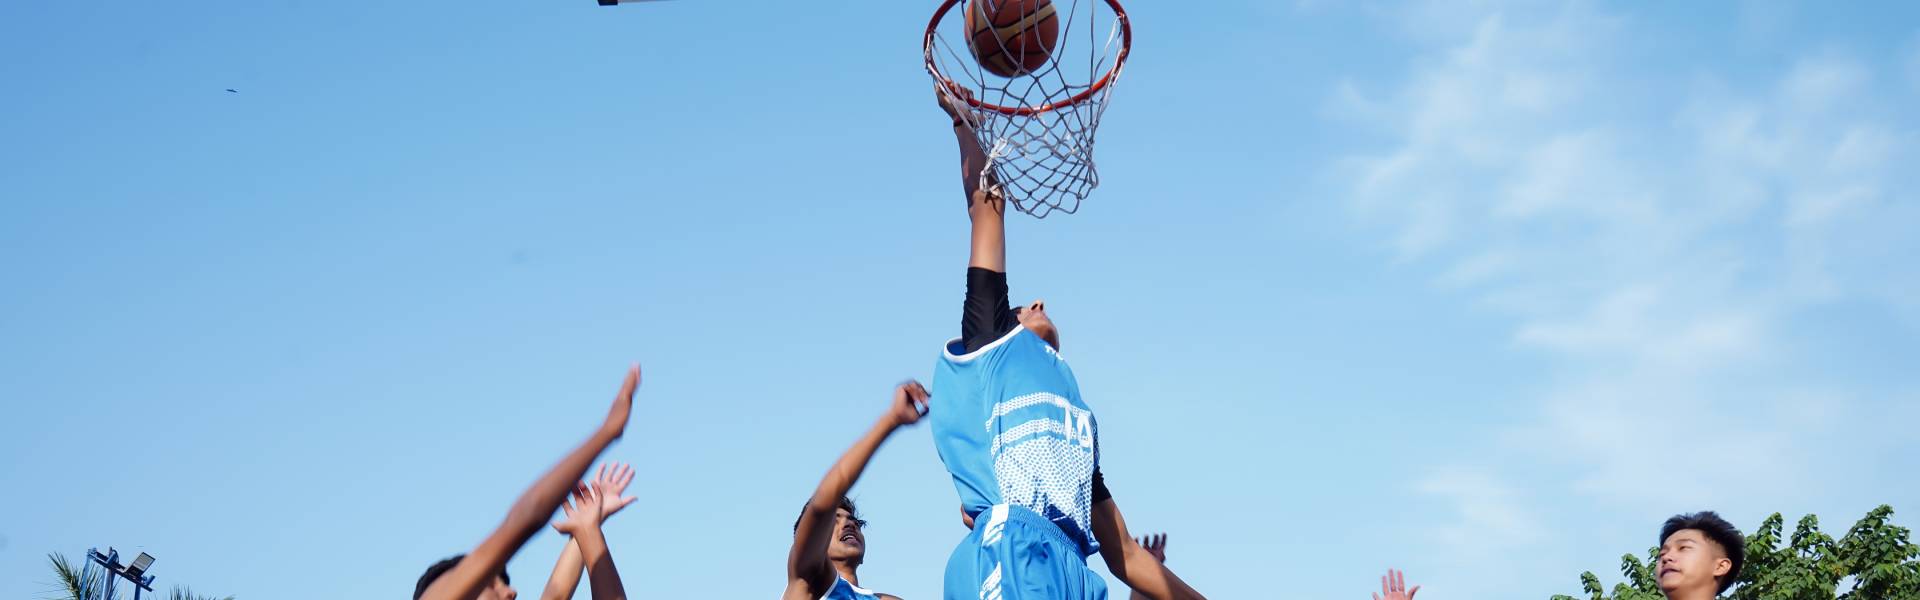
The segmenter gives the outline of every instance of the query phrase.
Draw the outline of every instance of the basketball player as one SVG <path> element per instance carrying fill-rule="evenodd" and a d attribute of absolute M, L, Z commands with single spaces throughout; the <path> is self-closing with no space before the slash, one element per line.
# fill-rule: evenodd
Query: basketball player
<path fill-rule="evenodd" d="M 511 506 L 504 522 L 469 553 L 442 561 L 422 576 L 416 587 L 415 600 L 513 600 L 516 594 L 505 575 L 504 565 L 547 521 L 572 492 L 579 492 L 579 481 L 600 453 L 622 436 L 631 412 L 633 395 L 640 381 L 640 371 L 637 365 L 630 369 L 604 421 L 591 436 L 540 478 Z M 593 579 L 596 598 L 625 598 L 616 574 L 605 583 L 606 595 L 601 595 L 603 572 L 613 574 L 612 561 L 605 553 L 603 538 L 593 554 L 582 548 Z M 597 527 L 571 529 L 577 543 L 583 543 L 585 537 L 599 535 Z M 595 501 L 591 513 L 596 523 L 603 509 Z"/>
<path fill-rule="evenodd" d="M 613 514 L 633 502 L 635 498 L 621 495 L 634 476 L 631 467 L 623 463 L 604 464 L 592 482 L 583 482 L 571 495 L 571 503 L 560 506 L 567 519 L 554 525 L 555 529 L 571 537 L 557 562 L 541 595 L 541 600 L 567 600 L 574 597 L 585 561 L 584 554 L 606 555 L 604 538 L 573 533 L 589 526 L 583 519 L 589 514 L 586 502 L 592 502 L 600 516 L 592 525 L 595 529 Z M 416 585 L 416 599 L 434 581 L 459 562 L 464 556 L 455 556 L 436 563 L 423 574 Z M 491 587 L 491 595 L 508 600 L 517 598 L 504 569 Z M 595 588 L 595 598 L 604 598 L 603 585 Z M 583 555 L 583 544 L 590 547 Z"/>
<path fill-rule="evenodd" d="M 947 343 L 934 378 L 934 394 L 941 406 L 930 414 L 936 447 L 961 497 L 963 513 L 975 523 L 970 535 L 952 553 L 945 574 L 946 599 L 1104 599 L 1108 591 L 1102 578 L 1088 568 L 1085 559 L 1098 551 L 1115 577 L 1153 600 L 1202 597 L 1132 539 L 1099 470 L 1097 425 L 1060 350 L 1060 335 L 1040 299 L 1017 310 L 1009 306 L 1006 280 L 1004 218 L 1006 203 L 993 180 L 979 186 L 988 159 L 974 137 L 975 118 L 963 101 L 936 89 L 941 107 L 949 114 L 962 157 L 963 185 L 972 224 L 971 249 L 960 337 Z"/>
<path fill-rule="evenodd" d="M 1734 526 L 1712 511 L 1672 516 L 1663 524 L 1658 558 L 1655 563 L 1658 585 L 1669 600 L 1711 600 L 1731 587 L 1739 575 L 1745 559 L 1743 536 Z"/>
<path fill-rule="evenodd" d="M 860 587 L 857 570 L 864 560 L 864 521 L 858 517 L 855 506 L 846 496 L 882 443 L 897 429 L 917 423 L 925 414 L 929 394 L 919 383 L 910 381 L 897 387 L 887 410 L 876 422 L 827 472 L 796 522 L 787 567 L 787 585 L 782 595 L 782 600 L 874 600 L 897 597 L 873 592 Z"/>

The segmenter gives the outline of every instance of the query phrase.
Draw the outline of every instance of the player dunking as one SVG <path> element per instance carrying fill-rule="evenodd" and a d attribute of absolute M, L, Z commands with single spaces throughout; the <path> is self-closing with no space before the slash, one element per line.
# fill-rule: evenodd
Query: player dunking
<path fill-rule="evenodd" d="M 1060 337 L 1041 300 L 1016 310 L 1010 306 L 1005 272 L 1005 199 L 992 179 L 980 185 L 988 159 L 973 135 L 974 115 L 945 92 L 935 92 L 951 119 L 962 157 L 963 184 L 972 226 L 970 259 L 960 337 L 947 343 L 935 371 L 933 396 L 939 403 L 929 414 L 936 449 L 951 475 L 973 529 L 952 553 L 944 575 L 947 600 L 1106 599 L 1106 582 L 1086 565 L 1086 557 L 1099 552 L 1111 572 L 1128 586 L 1156 600 L 1202 597 L 1133 539 L 1099 472 L 1098 425 L 1060 351 Z"/>

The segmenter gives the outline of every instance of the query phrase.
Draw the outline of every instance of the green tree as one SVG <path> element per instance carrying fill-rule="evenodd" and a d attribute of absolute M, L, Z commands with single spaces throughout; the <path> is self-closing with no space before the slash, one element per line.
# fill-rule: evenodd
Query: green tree
<path fill-rule="evenodd" d="M 1820 531 L 1814 514 L 1801 518 L 1790 537 L 1783 540 L 1784 519 L 1778 512 L 1770 516 L 1746 539 L 1746 560 L 1727 599 L 1734 600 L 1920 600 L 1920 546 L 1915 546 L 1909 529 L 1891 524 L 1892 508 L 1884 505 L 1873 509 L 1838 540 Z M 1657 548 L 1649 550 L 1645 563 L 1633 554 L 1623 555 L 1620 570 L 1625 580 L 1608 591 L 1591 571 L 1580 575 L 1585 596 L 1554 595 L 1553 600 L 1663 600 L 1652 566 L 1657 561 Z"/>
<path fill-rule="evenodd" d="M 99 569 L 89 569 L 87 563 L 74 563 L 61 554 L 54 553 L 47 555 L 55 577 L 54 587 L 49 592 L 48 600 L 115 600 L 107 597 L 103 571 Z M 219 597 L 195 595 L 189 587 L 175 586 L 169 590 L 168 600 L 234 600 L 233 596 Z"/>

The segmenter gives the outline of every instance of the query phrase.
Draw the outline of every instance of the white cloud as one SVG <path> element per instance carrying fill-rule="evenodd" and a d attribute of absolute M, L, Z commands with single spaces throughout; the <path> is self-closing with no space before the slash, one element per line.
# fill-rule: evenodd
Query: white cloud
<path fill-rule="evenodd" d="M 1803 113 L 1818 114 L 1843 105 L 1847 100 L 1858 97 L 1871 77 L 1864 67 L 1850 60 L 1823 57 L 1803 60 L 1796 65 L 1783 83 L 1783 95 L 1791 109 Z"/>
<path fill-rule="evenodd" d="M 1443 546 L 1459 550 L 1470 559 L 1496 556 L 1505 548 L 1533 543 L 1542 537 L 1543 522 L 1522 497 L 1520 492 L 1491 472 L 1483 469 L 1456 466 L 1436 469 L 1415 484 L 1415 490 L 1422 494 L 1438 498 L 1454 511 L 1457 520 L 1436 527 L 1432 532 Z"/>
<path fill-rule="evenodd" d="M 1836 415 L 1856 415 L 1878 400 L 1866 388 L 1796 364 L 1794 330 L 1815 311 L 1837 302 L 1873 302 L 1920 315 L 1919 198 L 1909 165 L 1920 164 L 1910 90 L 1889 90 L 1873 66 L 1842 54 L 1816 53 L 1775 69 L 1761 82 L 1736 83 L 1703 76 L 1691 87 L 1641 85 L 1701 67 L 1673 62 L 1667 77 L 1649 77 L 1644 63 L 1623 59 L 1632 20 L 1599 13 L 1583 3 L 1417 3 L 1396 21 L 1429 50 L 1414 60 L 1412 75 L 1377 98 L 1350 82 L 1331 94 L 1329 116 L 1369 115 L 1389 126 L 1395 143 L 1379 152 L 1343 158 L 1357 215 L 1384 230 L 1401 260 L 1432 267 L 1437 283 L 1467 293 L 1513 318 L 1513 343 L 1552 358 L 1554 382 L 1531 415 L 1496 442 L 1505 458 L 1477 465 L 1436 467 L 1420 489 L 1458 504 L 1460 515 L 1440 532 L 1516 546 L 1532 541 L 1492 513 L 1503 510 L 1537 522 L 1527 498 L 1569 492 L 1626 509 L 1661 510 L 1726 503 L 1782 501 L 1812 492 L 1830 461 L 1889 442 L 1847 436 Z M 1564 481 L 1501 478 L 1502 471 L 1542 467 L 1566 473 Z M 1724 458 L 1715 471 L 1675 461 L 1701 456 Z M 1895 69 L 1920 69 L 1920 38 L 1910 64 Z"/>

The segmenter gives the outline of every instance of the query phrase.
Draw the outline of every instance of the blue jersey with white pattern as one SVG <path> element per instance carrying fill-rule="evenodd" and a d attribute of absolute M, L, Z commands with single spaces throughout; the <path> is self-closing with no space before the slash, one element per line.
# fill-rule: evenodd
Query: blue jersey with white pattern
<path fill-rule="evenodd" d="M 1092 475 L 1098 463 L 1097 425 L 1089 408 L 1081 399 L 1077 383 L 1066 361 L 1045 340 L 1023 327 L 1016 327 L 1007 335 L 970 354 L 955 354 L 964 351 L 961 340 L 949 341 L 933 377 L 931 428 L 937 451 L 953 478 L 966 512 L 973 516 L 996 504 L 1022 506 L 1049 519 L 1077 544 L 1084 557 L 1099 551 L 1091 529 Z"/>
<path fill-rule="evenodd" d="M 878 600 L 879 596 L 874 592 L 855 586 L 844 578 L 836 575 L 836 580 L 832 587 L 822 596 L 822 600 Z"/>

